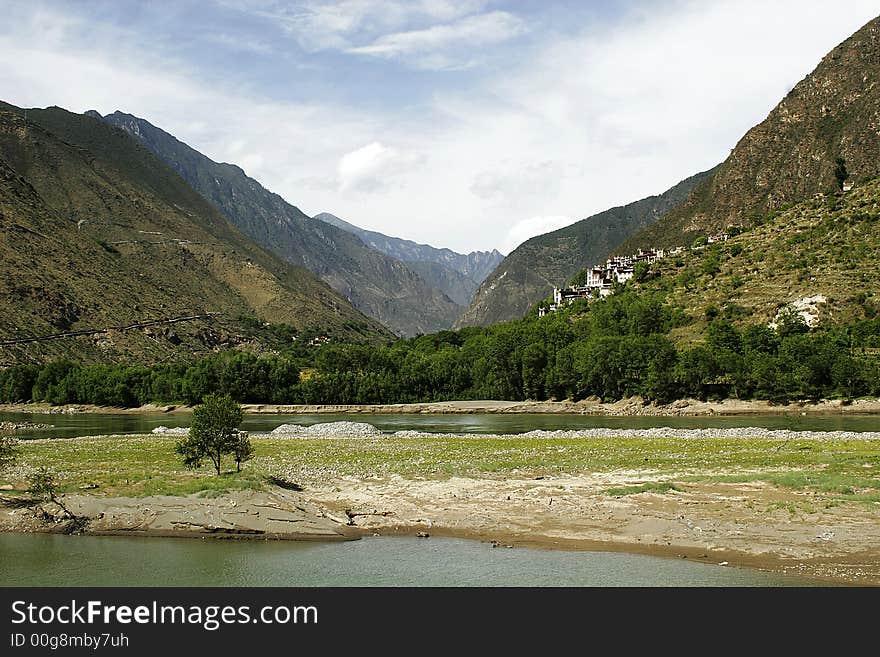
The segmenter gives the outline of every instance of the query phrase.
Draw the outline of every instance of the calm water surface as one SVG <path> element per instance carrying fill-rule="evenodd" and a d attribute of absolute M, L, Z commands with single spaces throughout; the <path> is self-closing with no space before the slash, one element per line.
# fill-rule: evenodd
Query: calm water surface
<path fill-rule="evenodd" d="M 659 427 L 690 428 L 732 428 L 754 426 L 775 429 L 790 429 L 820 431 L 880 431 L 880 417 L 873 415 L 790 417 L 772 415 L 728 417 L 642 417 L 592 416 L 561 414 L 464 414 L 442 415 L 406 414 L 373 415 L 369 414 L 314 414 L 280 415 L 246 415 L 242 427 L 251 431 L 269 431 L 284 423 L 307 425 L 344 420 L 371 423 L 384 431 L 415 430 L 430 432 L 477 433 L 521 433 L 537 429 L 551 430 L 601 428 L 633 429 Z M 184 413 L 120 414 L 69 414 L 0 413 L 0 421 L 20 422 L 25 421 L 53 425 L 52 429 L 17 433 L 20 438 L 65 438 L 84 435 L 139 433 L 148 432 L 158 426 L 189 426 L 190 416 Z"/>
<path fill-rule="evenodd" d="M 225 541 L 192 539 L 0 534 L 0 586 L 439 586 L 797 586 L 817 584 L 809 579 L 675 559 L 606 552 L 573 552 L 496 548 L 476 541 L 442 538 L 379 537 L 341 543 L 273 541 Z"/>

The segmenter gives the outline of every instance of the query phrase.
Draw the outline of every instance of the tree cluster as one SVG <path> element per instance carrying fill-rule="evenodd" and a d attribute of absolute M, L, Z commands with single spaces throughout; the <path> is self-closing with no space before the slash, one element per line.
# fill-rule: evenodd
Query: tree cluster
<path fill-rule="evenodd" d="M 880 395 L 880 361 L 864 352 L 863 347 L 880 347 L 880 317 L 821 330 L 811 330 L 796 316 L 784 317 L 776 330 L 760 325 L 736 325 L 718 311 L 705 314 L 709 321 L 702 345 L 678 346 L 669 339 L 669 332 L 692 321 L 664 302 L 663 293 L 638 293 L 624 286 L 613 296 L 592 303 L 583 301 L 540 319 L 533 313 L 524 319 L 483 328 L 468 328 L 405 339 L 386 345 L 327 344 L 302 355 L 256 356 L 242 352 L 219 353 L 194 363 L 148 366 L 77 365 L 69 362 L 13 367 L 0 371 L 0 399 L 7 401 L 48 401 L 54 403 L 89 403 L 128 406 L 156 401 L 198 403 L 211 394 L 227 394 L 236 402 L 329 404 L 426 402 L 456 399 L 582 399 L 592 395 L 611 400 L 637 395 L 664 403 L 678 398 L 809 399 Z"/>

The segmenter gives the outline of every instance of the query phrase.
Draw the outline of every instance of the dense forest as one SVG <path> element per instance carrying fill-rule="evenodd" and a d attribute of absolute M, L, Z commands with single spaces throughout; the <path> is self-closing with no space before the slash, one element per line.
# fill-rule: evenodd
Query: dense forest
<path fill-rule="evenodd" d="M 540 319 L 533 313 L 524 319 L 483 328 L 468 328 L 399 340 L 384 347 L 327 343 L 315 347 L 293 339 L 275 355 L 258 355 L 242 351 L 221 352 L 191 363 L 170 363 L 151 365 L 80 365 L 67 361 L 8 367 L 0 372 L 0 400 L 130 406 L 153 402 L 198 402 L 208 393 L 223 392 L 243 403 L 304 403 L 308 404 L 397 403 L 461 399 L 583 399 L 594 395 L 607 401 L 638 395 L 658 403 L 686 397 L 786 400 L 855 397 L 880 394 L 880 361 L 875 354 L 880 344 L 880 317 L 845 325 L 811 330 L 795 313 L 782 320 L 776 330 L 760 325 L 736 325 L 721 314 L 710 319 L 703 344 L 677 347 L 668 336 L 670 330 L 692 320 L 664 303 L 663 293 L 638 292 L 625 287 L 606 300 L 589 303 L 583 300 L 564 310 Z"/>

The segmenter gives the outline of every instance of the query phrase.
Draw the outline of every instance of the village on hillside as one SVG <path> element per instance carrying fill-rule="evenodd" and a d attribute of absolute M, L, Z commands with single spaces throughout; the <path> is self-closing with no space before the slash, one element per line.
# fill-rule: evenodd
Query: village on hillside
<path fill-rule="evenodd" d="M 658 249 L 640 250 L 634 254 L 626 256 L 610 256 L 603 265 L 596 265 L 583 270 L 583 282 L 562 288 L 554 287 L 552 305 L 539 307 L 538 312 L 540 318 L 551 312 L 555 312 L 565 305 L 569 305 L 580 299 L 600 299 L 614 294 L 614 284 L 624 284 L 635 276 L 637 266 L 641 263 L 649 265 L 663 258 L 679 255 L 685 251 L 685 247 L 680 246 L 672 249 Z M 726 233 L 706 237 L 705 245 L 727 241 L 730 236 Z M 705 247 L 698 245 L 691 248 L 699 249 Z"/>

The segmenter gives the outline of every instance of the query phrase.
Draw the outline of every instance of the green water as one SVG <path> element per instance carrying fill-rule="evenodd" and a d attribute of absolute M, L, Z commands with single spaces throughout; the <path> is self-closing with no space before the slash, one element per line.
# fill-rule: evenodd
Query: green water
<path fill-rule="evenodd" d="M 775 415 L 712 417 L 643 417 L 593 416 L 566 414 L 454 414 L 446 415 L 400 414 L 375 415 L 359 414 L 318 414 L 274 415 L 246 415 L 242 428 L 252 431 L 268 431 L 284 423 L 307 425 L 342 420 L 368 422 L 385 431 L 416 430 L 431 432 L 474 433 L 521 433 L 537 429 L 549 430 L 603 428 L 635 429 L 658 427 L 689 428 L 732 428 L 752 426 L 774 429 L 790 429 L 820 431 L 880 431 L 880 417 L 868 415 L 786 417 Z M 51 429 L 16 433 L 21 438 L 63 438 L 88 435 L 148 432 L 158 426 L 189 426 L 190 416 L 182 413 L 120 414 L 56 414 L 0 413 L 0 421 L 29 422 L 54 425 Z"/>
<path fill-rule="evenodd" d="M 321 543 L 278 541 L 227 541 L 191 539 L 0 534 L 0 586 L 459 586 L 804 586 L 818 583 L 803 578 L 676 559 L 617 553 L 494 548 L 484 543 L 459 539 L 382 537 L 342 543 Z"/>

